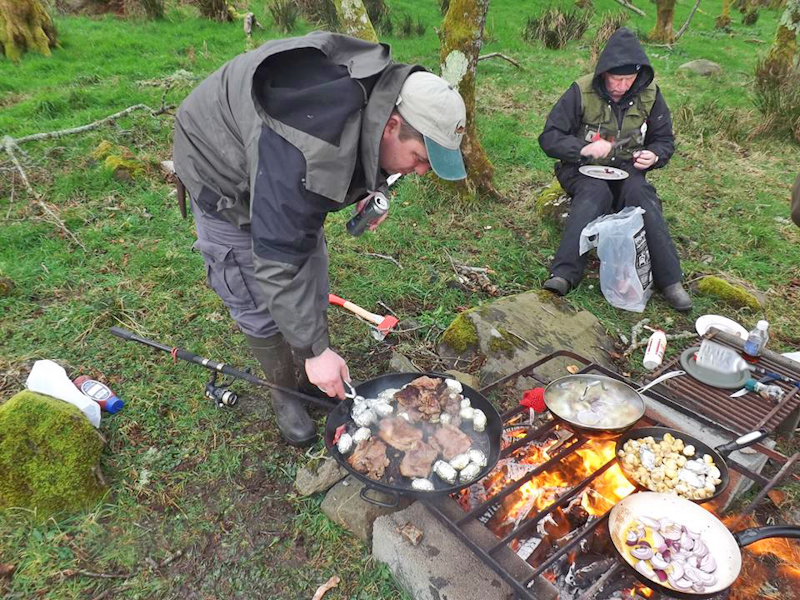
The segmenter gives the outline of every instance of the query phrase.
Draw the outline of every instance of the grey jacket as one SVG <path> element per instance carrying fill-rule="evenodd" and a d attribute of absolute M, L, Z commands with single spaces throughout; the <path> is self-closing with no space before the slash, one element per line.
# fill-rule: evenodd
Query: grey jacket
<path fill-rule="evenodd" d="M 268 299 L 270 313 L 295 352 L 305 357 L 317 355 L 329 346 L 325 314 L 328 304 L 328 259 L 322 226 L 328 213 L 350 205 L 371 190 L 384 188 L 386 175 L 379 168 L 379 145 L 384 128 L 406 76 L 422 67 L 392 63 L 389 47 L 327 32 L 315 32 L 304 37 L 275 40 L 231 60 L 200 84 L 182 103 L 177 113 L 174 140 L 174 161 L 176 172 L 201 210 L 252 232 L 255 274 Z"/>

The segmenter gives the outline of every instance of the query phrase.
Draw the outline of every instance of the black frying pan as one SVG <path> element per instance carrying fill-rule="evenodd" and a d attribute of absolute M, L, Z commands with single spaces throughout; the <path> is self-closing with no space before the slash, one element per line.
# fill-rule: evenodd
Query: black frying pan
<path fill-rule="evenodd" d="M 736 450 L 747 447 L 767 437 L 767 432 L 759 430 L 748 433 L 729 443 L 713 448 L 697 438 L 685 434 L 677 430 L 660 427 L 643 427 L 629 430 L 619 438 L 616 443 L 615 454 L 621 470 L 631 483 L 639 489 L 644 490 L 648 489 L 636 480 L 619 457 L 619 453 L 627 441 L 652 436 L 656 442 L 661 441 L 666 433 L 670 433 L 673 437 L 683 440 L 686 445 L 693 445 L 695 449 L 695 456 L 709 454 L 720 472 L 721 483 L 717 485 L 714 494 L 707 498 L 692 501 L 700 503 L 708 502 L 718 497 L 729 484 L 730 474 L 725 458 L 731 453 Z"/>
<path fill-rule="evenodd" d="M 732 534 L 718 518 L 701 506 L 676 495 L 651 492 L 642 492 L 630 495 L 614 506 L 610 512 L 608 524 L 611 539 L 618 554 L 640 581 L 649 587 L 664 591 L 671 597 L 695 599 L 716 596 L 731 586 L 738 579 L 742 562 L 740 548 L 762 539 L 775 537 L 800 538 L 800 526 L 774 526 L 746 529 Z M 645 576 L 633 568 L 636 561 L 626 550 L 626 532 L 634 518 L 643 516 L 658 520 L 664 517 L 698 532 L 715 560 L 717 567 L 714 573 L 717 581 L 701 592 L 693 591 L 678 591 Z"/>
<path fill-rule="evenodd" d="M 423 498 L 433 495 L 450 494 L 458 491 L 487 475 L 494 467 L 499 458 L 501 448 L 502 420 L 493 405 L 481 393 L 463 384 L 462 395 L 470 400 L 471 406 L 483 411 L 487 418 L 487 422 L 484 432 L 465 431 L 473 440 L 473 448 L 480 448 L 487 456 L 487 464 L 481 471 L 476 479 L 467 484 L 447 484 L 434 475 L 430 477 L 436 488 L 430 492 L 416 490 L 411 487 L 412 480 L 399 474 L 399 464 L 404 454 L 387 445 L 387 456 L 391 461 L 380 481 L 373 480 L 352 468 L 347 461 L 347 456 L 339 453 L 333 441 L 337 429 L 344 424 L 351 430 L 357 429 L 351 418 L 352 399 L 347 399 L 339 403 L 337 407 L 329 413 L 325 427 L 324 440 L 329 452 L 344 468 L 365 485 L 361 493 L 362 498 L 371 503 L 383 506 L 392 507 L 396 505 L 400 496 Z M 360 384 L 355 389 L 357 394 L 369 398 L 375 398 L 380 392 L 392 388 L 399 388 L 419 377 L 425 375 L 435 378 L 450 378 L 446 375 L 431 373 L 395 373 L 381 376 Z M 368 495 L 370 488 L 385 493 L 392 498 L 392 502 L 384 502 Z M 373 435 L 377 430 L 377 425 L 372 425 Z"/>

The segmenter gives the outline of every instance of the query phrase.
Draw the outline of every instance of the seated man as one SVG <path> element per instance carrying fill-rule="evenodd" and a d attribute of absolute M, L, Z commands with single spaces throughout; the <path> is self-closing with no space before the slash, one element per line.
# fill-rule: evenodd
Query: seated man
<path fill-rule="evenodd" d="M 792 219 L 797 226 L 800 227 L 800 176 L 799 174 L 792 188 L 791 217 Z"/>
<path fill-rule="evenodd" d="M 588 257 L 579 255 L 579 238 L 584 227 L 598 217 L 632 205 L 645 209 L 644 222 L 655 285 L 674 309 L 685 312 L 692 308 L 692 300 L 681 284 L 682 275 L 678 255 L 665 224 L 656 190 L 644 179 L 647 170 L 664 166 L 674 152 L 674 139 L 669 111 L 654 78 L 654 71 L 636 36 L 627 28 L 620 28 L 611 37 L 599 58 L 594 75 L 583 76 L 571 85 L 549 114 L 539 142 L 546 155 L 560 160 L 555 167 L 556 176 L 564 189 L 572 198 L 572 208 L 563 237 L 543 288 L 561 295 L 567 294 L 581 279 Z M 630 173 L 625 180 L 608 181 L 591 178 L 580 173 L 578 167 L 588 162 L 617 167 Z"/>

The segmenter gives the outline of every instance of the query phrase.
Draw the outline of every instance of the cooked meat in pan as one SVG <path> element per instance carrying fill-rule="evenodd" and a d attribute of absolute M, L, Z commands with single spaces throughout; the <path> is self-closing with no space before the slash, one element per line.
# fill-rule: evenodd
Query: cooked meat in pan
<path fill-rule="evenodd" d="M 401 417 L 391 417 L 382 420 L 379 424 L 379 431 L 378 435 L 387 443 L 393 447 L 404 452 L 412 449 L 416 443 L 422 440 L 424 432 Z"/>
<path fill-rule="evenodd" d="M 383 475 L 385 469 L 390 462 L 386 455 L 386 445 L 381 441 L 373 438 L 367 441 L 360 442 L 351 456 L 347 459 L 350 465 L 357 471 L 367 475 L 370 479 L 379 480 Z"/>
<path fill-rule="evenodd" d="M 406 452 L 400 466 L 400 471 L 403 476 L 414 478 L 426 478 L 430 473 L 432 466 L 438 455 L 438 451 L 424 442 L 418 441 L 412 449 Z"/>
<path fill-rule="evenodd" d="M 443 425 L 436 430 L 432 437 L 428 440 L 431 446 L 442 453 L 445 460 L 451 460 L 459 454 L 467 452 L 470 448 L 472 443 L 470 437 L 457 428 L 450 425 Z"/>
<path fill-rule="evenodd" d="M 445 380 L 423 376 L 414 380 L 393 396 L 398 402 L 399 407 L 398 412 L 407 412 L 412 421 L 437 419 L 442 410 L 441 403 L 441 397 L 450 395 Z"/>

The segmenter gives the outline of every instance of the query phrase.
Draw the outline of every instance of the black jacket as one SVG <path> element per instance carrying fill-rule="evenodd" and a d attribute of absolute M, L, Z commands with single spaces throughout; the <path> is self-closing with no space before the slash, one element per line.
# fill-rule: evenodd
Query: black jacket
<path fill-rule="evenodd" d="M 620 28 L 610 38 L 599 58 L 595 71 L 593 85 L 596 91 L 611 103 L 620 124 L 629 101 L 651 83 L 654 77 L 654 71 L 636 35 L 626 28 Z M 580 135 L 582 120 L 581 93 L 577 83 L 573 83 L 558 101 L 549 114 L 543 131 L 539 138 L 539 144 L 547 155 L 560 160 L 564 163 L 579 163 L 581 159 L 580 151 L 587 143 Z M 665 165 L 675 150 L 671 119 L 669 110 L 659 89 L 648 120 L 644 148 L 655 153 L 659 158 L 652 168 L 659 168 Z M 627 64 L 638 64 L 642 65 L 636 81 L 618 103 L 614 103 L 606 91 L 602 74 L 610 69 Z"/>

